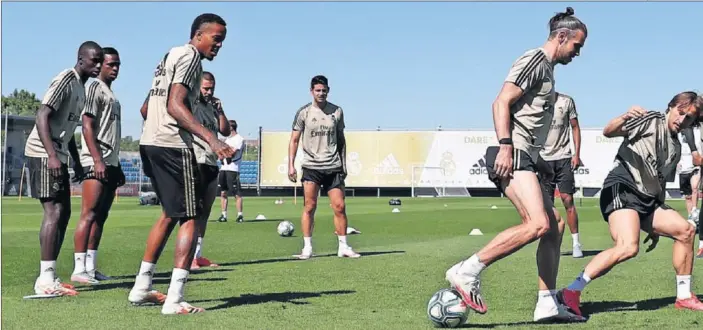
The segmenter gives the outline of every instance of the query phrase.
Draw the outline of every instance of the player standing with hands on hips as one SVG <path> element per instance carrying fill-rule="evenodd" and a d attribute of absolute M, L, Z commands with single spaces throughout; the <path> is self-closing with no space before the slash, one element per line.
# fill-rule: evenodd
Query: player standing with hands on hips
<path fill-rule="evenodd" d="M 297 182 L 297 172 L 294 165 L 299 143 L 302 137 L 303 158 L 302 165 L 303 174 L 301 180 L 304 190 L 304 208 L 301 219 L 301 225 L 303 233 L 304 246 L 301 254 L 294 256 L 300 259 L 308 259 L 313 256 L 312 241 L 312 233 L 314 225 L 314 216 L 317 206 L 318 194 L 321 188 L 327 192 L 334 214 L 335 233 L 338 237 L 338 257 L 360 258 L 360 254 L 356 253 L 347 243 L 347 220 L 344 190 L 344 180 L 347 174 L 346 167 L 346 141 L 344 135 L 344 116 L 342 108 L 327 101 L 329 90 L 328 80 L 325 76 L 319 75 L 312 78 L 310 85 L 310 90 L 313 97 L 313 102 L 306 104 L 297 111 L 294 119 L 289 146 L 289 162 L 288 167 L 289 179 L 293 182 Z"/>

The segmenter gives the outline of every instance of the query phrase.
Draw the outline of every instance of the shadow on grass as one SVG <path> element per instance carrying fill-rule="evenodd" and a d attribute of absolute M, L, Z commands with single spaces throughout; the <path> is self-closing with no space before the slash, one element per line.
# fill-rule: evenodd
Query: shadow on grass
<path fill-rule="evenodd" d="M 587 318 L 594 314 L 631 311 L 652 311 L 667 307 L 675 303 L 676 297 L 666 297 L 662 298 L 649 299 L 631 302 L 619 301 L 582 302 L 581 310 Z M 544 324 L 533 322 L 497 323 L 493 324 L 471 324 L 469 318 L 469 323 L 462 325 L 461 328 L 490 328 L 510 326 L 531 325 L 541 325 L 545 326 L 552 325 L 556 326 L 565 324 L 567 322 Z M 703 295 L 698 295 L 699 300 L 703 299 Z"/>
<path fill-rule="evenodd" d="M 585 257 L 594 256 L 598 254 L 604 250 L 585 250 L 581 252 L 583 252 L 583 256 Z M 565 252 L 563 252 L 562 251 L 561 256 L 571 256 L 573 251 L 569 251 Z"/>
<path fill-rule="evenodd" d="M 80 292 L 100 291 L 104 290 L 119 289 L 130 289 L 134 286 L 134 281 L 124 281 L 126 282 L 104 283 L 87 286 L 77 286 L 76 289 Z M 189 278 L 187 282 L 213 282 L 226 281 L 226 278 Z M 155 278 L 152 280 L 152 284 L 170 284 L 170 278 Z"/>
<path fill-rule="evenodd" d="M 303 299 L 322 297 L 328 295 L 338 295 L 355 293 L 357 291 L 345 290 L 340 290 L 336 291 L 310 292 L 285 292 L 277 293 L 255 294 L 245 294 L 240 296 L 234 297 L 192 301 L 192 303 L 223 302 L 206 310 L 211 311 L 230 308 L 243 305 L 252 305 L 272 302 L 289 303 L 296 305 L 305 305 L 310 303 L 308 301 L 299 301 Z"/>
<path fill-rule="evenodd" d="M 190 274 L 204 274 L 214 272 L 226 272 L 233 271 L 233 269 L 226 269 L 219 267 L 204 267 L 197 270 L 190 271 Z M 155 279 L 168 279 L 171 275 L 171 271 L 155 273 L 153 277 Z M 112 280 L 134 279 L 136 276 L 136 272 L 135 274 L 129 275 L 112 276 Z"/>
<path fill-rule="evenodd" d="M 241 265 L 262 264 L 282 262 L 301 261 L 297 258 L 290 256 L 292 257 L 283 258 L 265 259 L 259 260 L 241 261 L 225 263 L 221 263 L 220 266 L 234 266 Z M 405 251 L 371 251 L 369 252 L 358 252 L 363 257 L 368 256 L 372 256 L 390 254 L 398 254 L 405 253 Z M 317 255 L 311 259 L 329 257 L 335 257 L 338 255 L 335 253 L 331 253 L 329 254 Z"/>

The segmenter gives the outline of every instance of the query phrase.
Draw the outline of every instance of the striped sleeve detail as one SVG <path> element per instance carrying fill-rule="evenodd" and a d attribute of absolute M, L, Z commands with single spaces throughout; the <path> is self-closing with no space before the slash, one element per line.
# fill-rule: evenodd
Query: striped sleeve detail
<path fill-rule="evenodd" d="M 99 110 L 99 103 L 100 105 L 99 99 L 101 94 L 100 91 L 100 85 L 97 81 L 93 81 L 89 87 L 86 91 L 85 105 L 83 110 L 83 114 L 87 114 L 98 118 Z"/>
<path fill-rule="evenodd" d="M 300 131 L 304 130 L 305 126 L 305 110 L 312 104 L 310 103 L 307 104 L 298 109 L 295 115 L 293 123 L 292 128 L 295 131 Z"/>
<path fill-rule="evenodd" d="M 49 87 L 42 103 L 50 107 L 56 111 L 60 106 L 66 97 L 70 94 L 71 88 L 71 84 L 76 78 L 72 70 L 68 70 L 63 72 L 56 77 L 54 79 Z"/>
<path fill-rule="evenodd" d="M 525 55 L 516 61 L 511 70 L 509 78 L 516 85 L 525 90 L 530 88 L 534 82 L 539 80 L 534 78 L 539 74 L 538 67 L 545 62 L 547 58 L 542 51 L 538 51 L 533 54 Z"/>
<path fill-rule="evenodd" d="M 173 84 L 182 84 L 186 86 L 190 89 L 194 88 L 197 79 L 199 79 L 201 62 L 200 61 L 200 56 L 195 49 L 187 49 L 183 55 L 179 57 L 175 64 L 174 73 Z"/>
<path fill-rule="evenodd" d="M 650 111 L 642 117 L 634 118 L 630 119 L 623 127 L 625 131 L 629 131 L 639 126 L 647 123 L 654 119 L 661 119 L 665 117 L 662 113 L 654 111 Z"/>

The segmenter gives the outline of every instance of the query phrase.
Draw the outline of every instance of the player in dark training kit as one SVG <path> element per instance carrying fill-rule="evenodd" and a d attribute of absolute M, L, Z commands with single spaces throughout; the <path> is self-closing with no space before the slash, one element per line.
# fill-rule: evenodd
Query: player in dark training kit
<path fill-rule="evenodd" d="M 82 115 L 82 139 L 81 162 L 85 174 L 82 185 L 82 203 L 81 216 L 74 235 L 74 270 L 70 281 L 88 284 L 94 284 L 111 279 L 97 270 L 97 252 L 103 231 L 103 227 L 113 202 L 117 188 L 126 182 L 119 161 L 121 134 L 121 106 L 112 90 L 112 84 L 117 78 L 121 64 L 118 52 L 115 48 L 103 48 L 104 58 L 99 76 L 89 86 L 86 92 L 86 100 Z"/>
<path fill-rule="evenodd" d="M 83 173 L 77 148 L 74 138 L 74 132 L 80 120 L 80 113 L 84 106 L 85 98 L 85 84 L 88 78 L 98 76 L 103 60 L 103 50 L 96 42 L 88 41 L 80 45 L 77 56 L 77 62 L 73 68 L 64 70 L 54 77 L 45 95 L 36 117 L 36 122 L 26 142 L 25 151 L 30 172 L 30 182 L 33 196 L 39 200 L 44 210 L 44 215 L 40 232 L 41 259 L 40 264 L 40 274 L 35 283 L 34 288 L 36 294 L 44 294 L 52 296 L 77 295 L 72 285 L 62 284 L 56 275 L 56 263 L 65 235 L 71 212 L 69 173 L 67 165 L 69 152 L 73 161 L 75 179 L 82 177 Z"/>
<path fill-rule="evenodd" d="M 202 213 L 202 203 L 201 176 L 193 150 L 193 134 L 205 141 L 219 158 L 231 157 L 233 151 L 194 118 L 192 109 L 199 97 L 202 72 L 202 59 L 214 60 L 226 37 L 226 22 L 216 14 L 202 14 L 193 21 L 189 43 L 171 49 L 160 61 L 155 71 L 151 90 L 140 111 L 145 120 L 142 136 L 140 140 L 140 152 L 145 174 L 151 178 L 157 195 L 162 204 L 162 215 L 150 231 L 145 252 L 133 287 L 127 299 L 134 304 L 153 303 L 163 303 L 162 314 L 187 314 L 204 312 L 202 308 L 192 306 L 184 300 L 184 291 L 193 258 L 197 234 L 196 220 Z M 156 264 L 171 232 L 180 223 L 176 241 L 174 266 L 167 296 L 152 289 L 152 282 Z"/>
<path fill-rule="evenodd" d="M 586 265 L 584 270 L 569 287 L 559 291 L 560 299 L 574 312 L 580 316 L 580 294 L 589 282 L 604 275 L 617 265 L 636 256 L 639 250 L 640 230 L 650 233 L 645 242 L 652 241 L 649 251 L 655 247 L 660 235 L 673 238 L 673 264 L 676 274 L 676 308 L 703 311 L 703 305 L 691 291 L 691 276 L 693 269 L 693 243 L 695 239 L 695 228 L 675 210 L 665 204 L 666 181 L 673 181 L 681 155 L 681 145 L 677 135 L 698 119 L 703 107 L 703 99 L 693 92 L 683 92 L 675 96 L 669 103 L 665 113 L 648 111 L 636 106 L 624 114 L 610 121 L 603 130 L 604 137 L 624 137 L 618 150 L 613 167 L 604 182 L 600 198 L 600 207 L 604 219 L 608 224 L 615 245 L 597 255 Z"/>
<path fill-rule="evenodd" d="M 201 176 L 201 188 L 203 192 L 203 211 L 201 216 L 198 220 L 198 235 L 194 258 L 191 265 L 191 270 L 203 267 L 217 267 L 218 265 L 213 263 L 208 259 L 202 256 L 202 246 L 208 219 L 215 199 L 218 192 L 218 176 L 219 170 L 217 164 L 218 158 L 217 154 L 212 151 L 207 143 L 194 135 L 193 147 Z M 213 96 L 215 88 L 215 78 L 213 74 L 209 72 L 204 72 L 202 76 L 202 81 L 200 89 L 201 95 L 194 108 L 194 117 L 216 137 L 218 132 L 227 137 L 230 133 L 230 127 L 227 117 L 222 109 L 219 100 L 213 103 Z"/>
<path fill-rule="evenodd" d="M 464 302 L 478 313 L 487 313 L 487 307 L 481 295 L 480 274 L 487 267 L 497 261 L 508 256 L 534 241 L 539 240 L 537 251 L 537 263 L 539 291 L 534 316 L 535 322 L 545 322 L 554 320 L 579 321 L 584 319 L 570 312 L 556 300 L 556 287 L 563 225 L 550 197 L 545 195 L 540 181 L 548 181 L 553 174 L 539 154 L 546 141 L 553 115 L 556 98 L 553 71 L 556 64 L 567 64 L 578 55 L 587 37 L 587 26 L 573 15 L 574 11 L 569 7 L 565 13 L 559 13 L 550 19 L 548 39 L 544 45 L 527 51 L 514 62 L 499 94 L 493 104 L 493 112 L 497 138 L 501 147 L 489 147 L 486 152 L 486 158 L 489 177 L 514 205 L 523 222 L 500 233 L 490 242 L 469 258 L 454 265 L 446 273 L 446 279 L 461 295 Z"/>
<path fill-rule="evenodd" d="M 306 104 L 297 111 L 294 119 L 289 146 L 289 162 L 288 167 L 289 179 L 293 182 L 297 182 L 297 172 L 294 165 L 299 143 L 302 137 L 303 156 L 301 181 L 304 189 L 304 208 L 301 219 L 301 227 L 303 232 L 304 246 L 301 254 L 295 256 L 301 259 L 308 259 L 313 256 L 312 243 L 311 241 L 318 195 L 321 187 L 327 192 L 334 214 L 335 233 L 338 237 L 338 257 L 360 258 L 360 254 L 356 253 L 346 242 L 347 224 L 344 190 L 344 180 L 346 176 L 346 143 L 344 135 L 344 116 L 342 108 L 327 101 L 329 89 L 328 79 L 320 75 L 312 78 L 310 85 L 313 102 Z"/>

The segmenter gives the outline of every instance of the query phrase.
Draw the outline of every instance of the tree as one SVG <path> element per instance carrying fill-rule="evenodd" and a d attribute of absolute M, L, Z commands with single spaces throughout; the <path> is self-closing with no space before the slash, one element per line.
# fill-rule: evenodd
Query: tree
<path fill-rule="evenodd" d="M 7 96 L 2 95 L 1 102 L 3 113 L 14 115 L 27 116 L 34 116 L 41 105 L 41 100 L 37 98 L 35 93 L 32 93 L 24 89 L 18 90 L 16 89 Z"/>

